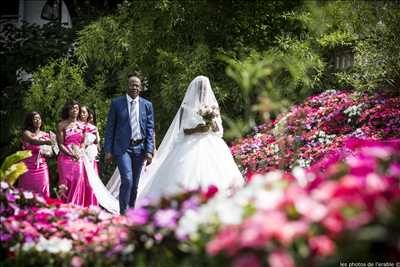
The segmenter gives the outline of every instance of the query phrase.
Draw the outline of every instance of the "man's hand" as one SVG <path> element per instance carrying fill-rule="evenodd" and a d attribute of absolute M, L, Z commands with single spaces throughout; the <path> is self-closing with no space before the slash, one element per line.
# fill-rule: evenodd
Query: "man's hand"
<path fill-rule="evenodd" d="M 152 159 L 153 155 L 150 153 L 146 153 L 145 162 L 146 160 L 146 166 L 150 165 L 152 163 Z"/>
<path fill-rule="evenodd" d="M 106 163 L 109 164 L 112 162 L 113 158 L 112 154 L 110 153 L 106 153 L 105 156 Z"/>

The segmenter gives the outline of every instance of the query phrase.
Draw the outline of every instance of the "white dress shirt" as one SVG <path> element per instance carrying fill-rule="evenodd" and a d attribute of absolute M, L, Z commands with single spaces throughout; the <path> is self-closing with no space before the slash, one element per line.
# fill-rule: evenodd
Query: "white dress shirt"
<path fill-rule="evenodd" d="M 132 131 L 132 137 L 130 137 L 134 140 L 142 139 L 141 132 L 140 133 L 139 112 L 139 96 L 138 96 L 134 99 L 132 99 L 127 93 L 127 102 L 128 106 L 129 116 L 131 116 L 131 111 L 132 113 L 131 107 L 135 108 L 136 114 L 136 120 L 132 120 L 132 118 L 130 118 L 130 122 Z M 133 105 L 132 103 L 133 100 Z M 137 125 L 134 124 L 136 123 Z"/>

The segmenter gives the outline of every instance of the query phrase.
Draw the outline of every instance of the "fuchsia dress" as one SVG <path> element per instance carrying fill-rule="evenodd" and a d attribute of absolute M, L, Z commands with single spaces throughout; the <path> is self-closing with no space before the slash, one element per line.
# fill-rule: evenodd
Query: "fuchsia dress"
<path fill-rule="evenodd" d="M 59 185 L 63 184 L 67 186 L 66 197 L 65 202 L 74 204 L 85 207 L 94 206 L 98 205 L 96 198 L 89 183 L 84 164 L 82 159 L 76 160 L 60 151 L 57 162 L 59 177 Z M 74 128 L 68 128 L 64 130 L 64 144 L 71 153 L 73 150 L 73 145 L 75 145 L 78 149 L 83 141 L 84 141 L 85 125 L 79 122 L 75 124 L 78 126 Z"/>
<path fill-rule="evenodd" d="M 45 158 L 40 152 L 40 145 L 32 144 L 22 140 L 22 148 L 25 150 L 29 150 L 32 152 L 32 156 L 24 160 L 24 162 L 28 170 L 28 171 L 19 178 L 19 182 L 18 187 L 22 189 L 22 190 L 31 191 L 40 195 L 44 197 L 50 197 L 49 186 L 49 172 L 47 163 Z M 37 135 L 33 134 L 35 139 L 46 140 L 50 140 L 49 133 L 41 132 Z"/>

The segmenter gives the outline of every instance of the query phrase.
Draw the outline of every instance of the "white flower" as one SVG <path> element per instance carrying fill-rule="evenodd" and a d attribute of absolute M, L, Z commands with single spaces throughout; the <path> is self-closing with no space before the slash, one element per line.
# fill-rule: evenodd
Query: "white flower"
<path fill-rule="evenodd" d="M 98 218 L 103 221 L 106 220 L 113 218 L 111 217 L 113 216 L 109 213 L 102 210 L 98 213 Z"/>
<path fill-rule="evenodd" d="M 27 199 L 33 199 L 34 197 L 33 193 L 32 192 L 24 191 L 23 194 L 26 200 Z"/>
<path fill-rule="evenodd" d="M 36 245 L 36 249 L 39 251 L 47 251 L 47 252 L 56 254 L 57 253 L 69 252 L 72 248 L 72 241 L 68 239 L 59 238 L 57 237 L 53 237 L 48 240 L 42 236 L 39 238 L 39 242 Z"/>
<path fill-rule="evenodd" d="M 3 182 L 0 182 L 0 185 L 1 189 L 8 189 L 9 187 L 9 185 L 5 182 L 1 181 Z"/>
<path fill-rule="evenodd" d="M 301 186 L 303 187 L 307 185 L 307 182 L 306 173 L 304 169 L 302 167 L 301 164 L 299 164 L 301 167 L 297 167 L 293 168 L 292 173 L 293 175 L 296 179 L 300 185 Z M 298 162 L 301 160 L 303 160 L 304 159 L 299 159 Z"/>
<path fill-rule="evenodd" d="M 266 210 L 270 210 L 276 208 L 280 203 L 284 196 L 284 194 L 282 190 L 276 189 L 272 189 L 274 190 L 268 191 L 264 190 L 260 192 L 255 196 L 255 200 L 254 200 L 256 208 Z"/>
<path fill-rule="evenodd" d="M 333 89 L 328 89 L 330 90 L 327 90 L 323 93 L 326 94 L 335 94 L 337 91 Z"/>
<path fill-rule="evenodd" d="M 321 144 L 331 144 L 336 136 L 337 135 L 328 135 L 323 131 L 318 131 L 312 138 Z"/>
<path fill-rule="evenodd" d="M 33 242 L 28 242 L 24 243 L 22 247 L 22 251 L 28 251 L 35 247 L 35 243 Z"/>
<path fill-rule="evenodd" d="M 124 254 L 129 254 L 134 251 L 135 247 L 133 244 L 129 244 L 131 245 L 126 246 L 123 251 Z"/>
<path fill-rule="evenodd" d="M 316 178 L 314 174 L 312 173 L 308 173 L 303 169 L 305 168 L 297 166 L 293 168 L 292 173 L 294 177 L 295 177 L 300 186 L 305 187 L 308 183 L 312 181 Z"/>
<path fill-rule="evenodd" d="M 31 241 L 23 244 L 22 249 L 24 251 L 28 251 L 32 249 L 35 249 L 40 252 L 44 251 L 55 254 L 58 253 L 64 253 L 69 252 L 72 248 L 72 241 L 68 239 L 59 238 L 57 237 L 53 237 L 48 240 L 42 236 L 40 236 L 39 241 L 38 239 L 37 243 Z"/>
<path fill-rule="evenodd" d="M 271 144 L 270 146 L 272 151 L 275 153 L 279 153 L 280 150 L 278 145 L 276 144 Z"/>
<path fill-rule="evenodd" d="M 302 168 L 306 168 L 310 166 L 311 162 L 311 160 L 309 159 L 298 158 L 296 162 L 298 166 Z"/>
<path fill-rule="evenodd" d="M 70 209 L 66 215 L 66 217 L 67 217 L 69 221 L 73 221 L 79 218 L 80 214 L 81 213 L 77 210 Z"/>
<path fill-rule="evenodd" d="M 243 216 L 243 208 L 242 203 L 248 201 L 243 201 L 242 194 L 237 193 L 233 199 L 226 193 L 219 192 L 208 202 L 200 207 L 196 210 L 190 209 L 186 210 L 179 220 L 176 232 L 178 237 L 183 237 L 188 236 L 193 238 L 202 226 L 224 224 L 222 225 L 233 224 L 240 224 Z M 252 195 L 249 195 L 248 199 Z"/>
<path fill-rule="evenodd" d="M 361 104 L 351 106 L 347 108 L 347 109 L 342 112 L 345 114 L 350 118 L 346 121 L 350 122 L 354 119 L 361 115 L 362 111 L 364 107 L 364 103 L 359 103 Z"/>
<path fill-rule="evenodd" d="M 198 212 L 191 209 L 188 209 L 180 219 L 178 225 L 176 232 L 177 236 L 182 238 L 183 237 L 187 235 L 191 235 L 196 233 L 198 230 L 201 221 Z"/>
<path fill-rule="evenodd" d="M 271 171 L 269 172 L 264 176 L 265 184 L 271 184 L 275 182 L 280 181 L 282 177 L 282 172 L 278 170 L 274 170 L 276 171 Z"/>
<path fill-rule="evenodd" d="M 216 205 L 215 210 L 216 210 L 219 221 L 223 224 L 240 224 L 242 219 L 243 212 L 243 208 L 233 201 L 228 201 L 225 199 L 221 199 Z"/>

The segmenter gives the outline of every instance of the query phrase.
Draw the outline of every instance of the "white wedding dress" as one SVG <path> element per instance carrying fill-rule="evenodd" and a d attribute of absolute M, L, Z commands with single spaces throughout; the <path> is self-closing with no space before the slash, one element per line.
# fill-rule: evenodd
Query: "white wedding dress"
<path fill-rule="evenodd" d="M 115 214 L 119 214 L 119 202 L 117 197 L 113 196 L 103 183 L 95 170 L 94 166 L 94 162 L 98 153 L 97 147 L 94 143 L 96 136 L 91 133 L 85 133 L 85 140 L 86 146 L 85 150 L 80 152 L 80 156 L 83 160 L 85 169 L 87 174 L 89 183 L 95 195 L 99 205 L 111 213 Z"/>
<path fill-rule="evenodd" d="M 197 76 L 190 84 L 180 107 L 163 140 L 151 165 L 147 166 L 140 177 L 136 205 L 140 205 L 141 201 L 156 201 L 162 197 L 186 191 L 199 189 L 206 190 L 209 186 L 214 185 L 220 190 L 227 190 L 244 185 L 244 180 L 236 164 L 228 147 L 222 138 L 223 133 L 222 122 L 219 114 L 212 120 L 218 127 L 218 131 L 211 131 L 204 133 L 185 134 L 183 129 L 192 129 L 199 125 L 205 124 L 203 117 L 198 114 L 199 109 L 205 107 L 214 107 L 219 110 L 218 103 L 213 92 L 208 78 L 203 76 Z M 107 185 L 107 187 L 114 196 L 118 197 L 120 181 L 118 170 L 117 169 Z"/>

